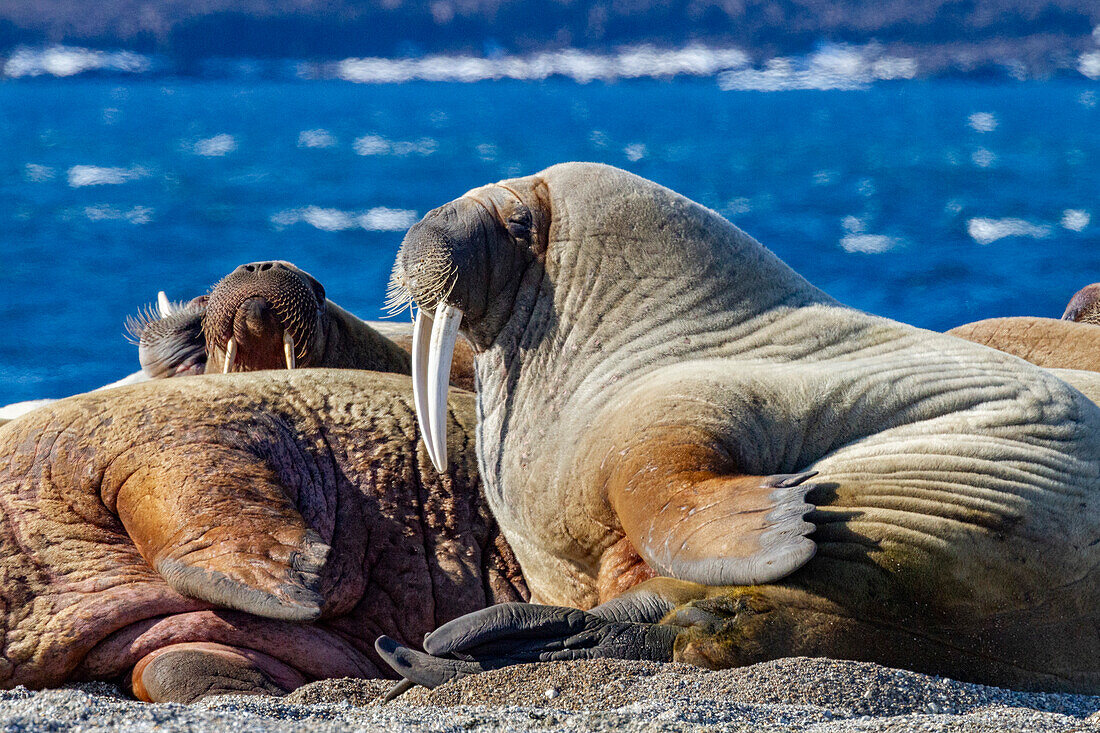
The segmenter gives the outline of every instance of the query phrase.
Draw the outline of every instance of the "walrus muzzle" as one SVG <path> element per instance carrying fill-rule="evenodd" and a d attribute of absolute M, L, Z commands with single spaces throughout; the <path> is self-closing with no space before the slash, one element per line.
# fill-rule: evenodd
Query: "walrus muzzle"
<path fill-rule="evenodd" d="M 414 323 L 412 354 L 412 367 L 414 402 L 420 429 L 433 464 L 440 473 L 446 473 L 447 464 L 446 424 L 447 396 L 451 364 L 463 313 L 461 309 L 440 301 L 433 316 L 419 309 Z"/>

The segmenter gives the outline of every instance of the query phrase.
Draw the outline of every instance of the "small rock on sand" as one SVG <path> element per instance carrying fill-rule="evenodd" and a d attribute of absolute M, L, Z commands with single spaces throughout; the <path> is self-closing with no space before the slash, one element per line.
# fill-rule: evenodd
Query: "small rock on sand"
<path fill-rule="evenodd" d="M 148 705 L 129 700 L 115 687 L 98 683 L 73 686 L 67 689 L 32 692 L 22 688 L 0 693 L 0 728 L 7 731 L 69 729 L 147 731 L 227 730 L 250 731 L 348 731 L 379 728 L 441 731 L 538 729 L 543 730 L 618 730 L 873 731 L 1061 731 L 1100 730 L 1100 697 L 1047 693 L 1022 693 L 882 667 L 875 664 L 795 657 L 717 673 L 685 665 L 607 660 L 518 665 L 459 680 L 432 691 L 414 689 L 390 704 L 380 702 L 394 682 L 377 680 L 325 680 L 308 685 L 283 698 L 235 696 L 210 698 L 194 705 Z"/>

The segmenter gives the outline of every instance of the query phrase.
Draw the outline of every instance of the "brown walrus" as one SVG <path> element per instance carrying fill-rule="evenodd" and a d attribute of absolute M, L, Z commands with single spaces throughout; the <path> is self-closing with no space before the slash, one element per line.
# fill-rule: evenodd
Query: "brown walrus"
<path fill-rule="evenodd" d="M 411 324 L 362 321 L 325 297 L 325 289 L 312 275 L 283 260 L 243 264 L 219 281 L 208 294 L 174 306 L 162 304 L 158 310 L 149 309 L 128 320 L 128 330 L 139 347 L 139 359 L 144 373 L 153 378 L 193 375 L 213 371 L 250 371 L 265 369 L 317 367 L 352 368 L 410 374 Z M 468 390 L 474 389 L 472 355 L 468 343 L 458 344 L 451 383 Z"/>
<path fill-rule="evenodd" d="M 993 318 L 962 325 L 950 330 L 949 334 L 1007 352 L 1043 367 L 1061 369 L 1100 371 L 1100 282 L 1083 287 L 1071 298 L 1060 320 L 1037 317 L 1011 317 Z"/>
<path fill-rule="evenodd" d="M 424 640 L 426 655 L 382 637 L 378 650 L 405 678 L 426 685 L 514 662 L 603 656 L 683 661 L 720 668 L 797 655 L 864 660 L 1001 686 L 1100 693 L 1100 407 L 1053 374 L 1002 352 L 857 311 L 831 299 L 718 214 L 652 182 L 607 166 L 564 163 L 533 175 L 479 188 L 429 213 L 408 232 L 394 267 L 393 286 L 419 309 L 417 331 L 430 333 L 426 374 L 413 380 L 426 414 L 428 448 L 437 467 L 449 466 L 443 405 L 447 351 L 458 328 L 474 343 L 479 387 L 477 449 L 490 507 L 515 551 L 537 604 L 505 604 L 447 623 Z"/>
<path fill-rule="evenodd" d="M 415 644 L 439 623 L 492 603 L 523 600 L 527 596 L 520 570 L 484 503 L 472 448 L 475 416 L 472 394 L 454 391 L 448 413 L 453 461 L 447 475 L 437 475 L 420 445 L 408 377 L 353 370 L 312 369 L 161 380 L 68 398 L 30 413 L 0 428 L 0 687 L 46 687 L 70 680 L 121 680 L 141 699 L 183 701 L 221 692 L 284 692 L 316 678 L 383 676 L 371 643 L 381 633 Z"/>

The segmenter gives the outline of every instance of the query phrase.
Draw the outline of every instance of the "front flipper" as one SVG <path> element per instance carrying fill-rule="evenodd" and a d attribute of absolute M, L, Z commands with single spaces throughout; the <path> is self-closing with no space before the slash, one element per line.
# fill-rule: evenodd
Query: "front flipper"
<path fill-rule="evenodd" d="M 646 430 L 638 431 L 628 446 L 617 451 L 619 456 L 605 481 L 608 497 L 625 533 L 642 558 L 661 575 L 709 585 L 734 585 L 768 583 L 785 577 L 806 563 L 815 554 L 816 544 L 807 536 L 815 527 L 802 517 L 814 507 L 805 502 L 805 494 L 815 485 L 807 482 L 816 472 L 756 476 L 740 474 L 712 437 L 698 434 L 698 429 L 684 427 L 674 433 L 666 427 L 656 435 Z"/>
<path fill-rule="evenodd" d="M 259 458 L 242 451 L 215 445 L 186 444 L 166 448 L 136 461 L 137 468 L 122 481 L 115 498 L 105 491 L 104 501 L 114 505 L 125 529 L 147 561 L 177 592 L 230 608 L 287 621 L 309 621 L 319 617 L 323 600 L 317 589 L 329 548 L 292 505 L 273 471 Z"/>
<path fill-rule="evenodd" d="M 376 650 L 385 661 L 406 679 L 429 688 L 479 672 L 525 662 L 554 661 L 605 658 L 668 661 L 672 658 L 674 641 L 680 629 L 656 624 L 618 621 L 572 608 L 521 603 L 506 603 L 480 610 L 451 621 L 424 637 L 424 653 L 402 646 L 385 635 L 376 641 Z"/>

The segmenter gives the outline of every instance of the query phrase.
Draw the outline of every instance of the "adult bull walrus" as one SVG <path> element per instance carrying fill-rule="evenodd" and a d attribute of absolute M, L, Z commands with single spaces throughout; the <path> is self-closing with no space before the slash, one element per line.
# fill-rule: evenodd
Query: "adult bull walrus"
<path fill-rule="evenodd" d="M 1015 688 L 1099 692 L 1100 677 L 1100 408 L 1054 375 L 1001 352 L 857 311 L 828 297 L 719 215 L 659 185 L 609 166 L 572 163 L 474 190 L 431 212 L 409 230 L 394 266 L 393 290 L 418 306 L 417 329 L 431 334 L 429 354 L 413 353 L 428 369 L 414 377 L 435 466 L 447 467 L 443 403 L 448 347 L 459 326 L 475 347 L 478 382 L 478 459 L 490 506 L 514 550 L 538 605 L 506 604 L 454 620 L 426 637 L 423 654 L 384 637 L 376 644 L 383 657 L 408 680 L 430 686 L 455 677 L 516 662 L 603 656 L 686 661 L 717 669 L 797 654 L 863 660 Z"/>
<path fill-rule="evenodd" d="M 161 380 L 68 398 L 0 427 L 0 687 L 47 687 L 69 680 L 120 680 L 144 700 L 189 701 L 209 694 L 253 692 L 282 693 L 316 678 L 383 676 L 371 643 L 383 632 L 413 644 L 442 622 L 494 602 L 523 600 L 527 594 L 517 563 L 487 510 L 470 444 L 475 420 L 472 394 L 456 391 L 449 402 L 452 465 L 445 475 L 435 473 L 419 440 L 409 377 L 354 370 L 312 369 Z"/>

